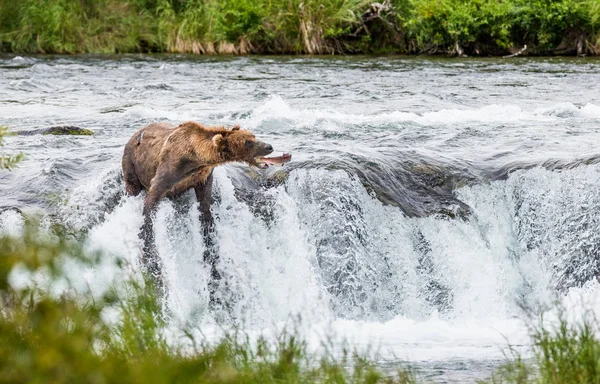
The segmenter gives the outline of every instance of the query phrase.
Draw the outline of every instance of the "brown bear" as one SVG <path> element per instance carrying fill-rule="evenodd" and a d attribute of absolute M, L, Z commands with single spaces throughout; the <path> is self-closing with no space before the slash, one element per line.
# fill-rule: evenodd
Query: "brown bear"
<path fill-rule="evenodd" d="M 174 197 L 193 187 L 199 204 L 204 239 L 208 251 L 204 256 L 204 260 L 211 263 L 213 277 L 219 279 L 215 266 L 218 258 L 211 252 L 212 244 L 210 237 L 213 227 L 213 220 L 210 209 L 213 178 L 212 173 L 216 166 L 229 162 L 245 162 L 252 166 L 263 168 L 265 164 L 258 161 L 258 158 L 270 154 L 273 150 L 272 146 L 256 139 L 252 133 L 237 126 L 230 129 L 222 127 L 208 127 L 190 120 L 175 127 L 167 123 L 154 123 L 138 130 L 126 144 L 122 160 L 123 175 L 127 194 L 135 196 L 139 194 L 143 189 L 147 191 L 143 206 L 144 222 L 141 233 L 143 244 L 143 261 L 145 266 L 161 285 L 158 257 L 155 247 L 152 225 L 152 213 L 160 199 L 164 197 Z"/>

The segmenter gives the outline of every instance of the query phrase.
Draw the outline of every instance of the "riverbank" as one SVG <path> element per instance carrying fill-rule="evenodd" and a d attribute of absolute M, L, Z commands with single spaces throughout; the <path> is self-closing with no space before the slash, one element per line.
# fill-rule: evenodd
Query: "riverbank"
<path fill-rule="evenodd" d="M 455 56 L 553 55 L 600 55 L 600 4 L 595 0 L 509 0 L 500 2 L 496 0 L 387 0 L 381 3 L 362 0 L 290 0 L 279 2 L 268 0 L 97 0 L 16 0 L 12 1 L 0 0 L 0 52 L 17 53 L 123 53 L 156 52 L 204 54 L 436 54 Z"/>

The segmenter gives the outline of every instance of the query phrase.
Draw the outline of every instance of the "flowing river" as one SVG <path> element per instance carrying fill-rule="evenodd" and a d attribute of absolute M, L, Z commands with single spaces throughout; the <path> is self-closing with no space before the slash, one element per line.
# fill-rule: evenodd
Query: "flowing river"
<path fill-rule="evenodd" d="M 240 125 L 274 146 L 276 153 L 291 152 L 294 160 L 285 166 L 259 170 L 240 164 L 221 166 L 215 171 L 214 214 L 222 280 L 216 289 L 226 306 L 210 306 L 208 293 L 209 271 L 201 259 L 204 248 L 193 192 L 159 205 L 155 236 L 164 267 L 168 295 L 164 307 L 171 321 L 207 329 L 224 324 L 243 324 L 247 330 L 261 330 L 297 319 L 311 329 L 312 340 L 332 333 L 354 345 L 375 347 L 380 365 L 392 368 L 407 360 L 423 378 L 437 382 L 467 382 L 486 377 L 502 360 L 508 341 L 527 353 L 529 341 L 525 314 L 541 315 L 557 299 L 574 315 L 590 308 L 600 314 L 600 285 L 595 278 L 600 272 L 600 61 L 596 59 L 482 59 L 253 57 L 227 58 L 179 56 L 51 56 L 29 57 L 0 56 L 0 124 L 17 131 L 69 124 L 94 130 L 94 136 L 13 136 L 5 139 L 4 153 L 24 152 L 27 158 L 12 172 L 0 172 L 0 206 L 15 206 L 26 212 L 38 212 L 85 235 L 87 248 L 103 251 L 106 262 L 80 275 L 87 285 L 104 286 L 123 275 L 122 269 L 139 270 L 142 197 L 125 197 L 120 164 L 124 145 L 133 132 L 147 123 L 166 120 L 175 123 L 192 120 L 208 124 Z M 0 214 L 0 226 L 6 230 L 16 223 L 13 210 Z M 129 262 L 119 269 L 110 260 L 123 258 Z"/>

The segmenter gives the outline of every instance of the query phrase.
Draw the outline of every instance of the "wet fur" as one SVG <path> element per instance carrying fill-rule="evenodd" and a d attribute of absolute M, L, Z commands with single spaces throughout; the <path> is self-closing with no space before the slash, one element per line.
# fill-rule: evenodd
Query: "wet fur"
<path fill-rule="evenodd" d="M 128 195 L 136 196 L 143 190 L 147 191 L 143 207 L 144 221 L 141 234 L 144 243 L 143 260 L 146 267 L 157 279 L 161 284 L 158 256 L 155 248 L 152 224 L 152 214 L 158 203 L 164 197 L 175 197 L 193 187 L 198 199 L 205 242 L 209 251 L 203 258 L 211 264 L 213 277 L 218 279 L 218 273 L 214 267 L 218 259 L 212 250 L 211 234 L 213 227 L 213 219 L 210 210 L 213 178 L 212 173 L 216 166 L 229 162 L 246 162 L 251 165 L 256 165 L 255 158 L 272 152 L 271 146 L 256 139 L 250 131 L 243 130 L 236 126 L 231 129 L 223 127 L 210 127 L 191 121 L 175 127 L 167 123 L 154 123 L 140 129 L 134 134 L 125 146 L 122 163 L 126 191 Z"/>

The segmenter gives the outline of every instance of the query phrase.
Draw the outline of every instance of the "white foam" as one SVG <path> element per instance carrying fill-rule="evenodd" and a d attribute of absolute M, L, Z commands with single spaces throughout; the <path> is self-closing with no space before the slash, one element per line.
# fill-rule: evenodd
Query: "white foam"
<path fill-rule="evenodd" d="M 0 213 L 0 236 L 19 236 L 22 232 L 25 222 L 23 215 L 17 211 L 9 209 Z"/>
<path fill-rule="evenodd" d="M 235 196 L 233 186 L 223 169 L 218 169 L 215 174 L 222 201 L 215 211 L 217 218 L 217 231 L 219 250 L 222 256 L 223 269 L 231 276 L 231 281 L 240 295 L 237 316 L 251 324 L 267 324 L 287 319 L 291 315 L 302 313 L 309 318 L 327 315 L 326 303 L 316 278 L 311 262 L 314 257 L 314 247 L 308 243 L 306 236 L 298 221 L 297 206 L 285 192 L 283 187 L 270 191 L 271 197 L 275 199 L 273 222 L 269 226 L 250 211 L 247 205 L 239 201 Z"/>
<path fill-rule="evenodd" d="M 580 109 L 581 113 L 586 117 L 597 119 L 600 119 L 600 106 L 592 104 L 593 103 L 588 103 L 583 107 Z"/>
<path fill-rule="evenodd" d="M 546 121 L 550 118 L 541 113 L 523 111 L 517 105 L 490 105 L 479 108 L 469 109 L 446 109 L 418 114 L 410 111 L 392 111 L 368 115 L 348 113 L 336 110 L 322 109 L 294 109 L 281 97 L 274 95 L 261 105 L 254 109 L 249 119 L 249 127 L 255 128 L 268 120 L 277 119 L 287 119 L 294 122 L 296 126 L 312 126 L 318 120 L 332 120 L 338 122 L 353 124 L 378 124 L 396 122 L 412 122 L 423 125 L 440 124 L 452 124 L 464 122 L 477 122 L 490 123 L 495 122 L 536 121 Z"/>
<path fill-rule="evenodd" d="M 416 320 L 400 316 L 383 323 L 340 320 L 334 321 L 331 327 L 339 337 L 363 352 L 375 349 L 382 358 L 395 360 L 399 359 L 413 362 L 426 361 L 446 361 L 454 359 L 479 359 L 483 360 L 502 359 L 509 343 L 514 346 L 522 353 L 527 354 L 529 341 L 528 329 L 520 319 L 497 319 L 489 321 L 466 320 L 454 321 L 443 320 L 434 315 L 427 319 L 421 320 Z"/>
<path fill-rule="evenodd" d="M 118 162 L 110 167 L 102 170 L 93 177 L 85 179 L 72 190 L 65 205 L 61 207 L 62 220 L 70 227 L 80 230 L 92 225 L 96 224 L 102 221 L 105 213 L 104 211 L 108 200 L 116 198 L 124 189 L 123 183 L 120 180 L 121 166 Z"/>
<path fill-rule="evenodd" d="M 192 204 L 189 210 L 182 214 L 177 213 L 172 202 L 164 201 L 159 205 L 156 215 L 155 226 L 157 250 L 161 256 L 164 277 L 169 294 L 167 306 L 174 321 L 178 324 L 199 324 L 210 319 L 207 315 L 209 296 L 208 292 L 209 272 L 203 258 L 205 248 L 201 236 L 202 231 L 199 222 L 199 213 L 196 204 Z"/>
<path fill-rule="evenodd" d="M 546 108 L 539 108 L 535 110 L 535 114 L 546 116 L 554 116 L 560 118 L 578 117 L 581 118 L 596 119 L 600 118 L 600 107 L 588 102 L 584 107 L 577 107 L 574 103 L 565 102 L 563 103 L 559 103 Z"/>
<path fill-rule="evenodd" d="M 156 106 L 152 107 L 146 106 L 134 106 L 127 109 L 126 114 L 137 117 L 159 121 L 162 120 L 167 120 L 177 122 L 181 122 L 193 120 L 198 121 L 204 121 L 209 113 L 201 109 L 201 105 L 194 105 L 195 109 L 193 110 L 188 106 L 181 108 L 166 106 Z M 208 103 L 204 108 L 209 108 Z"/>

